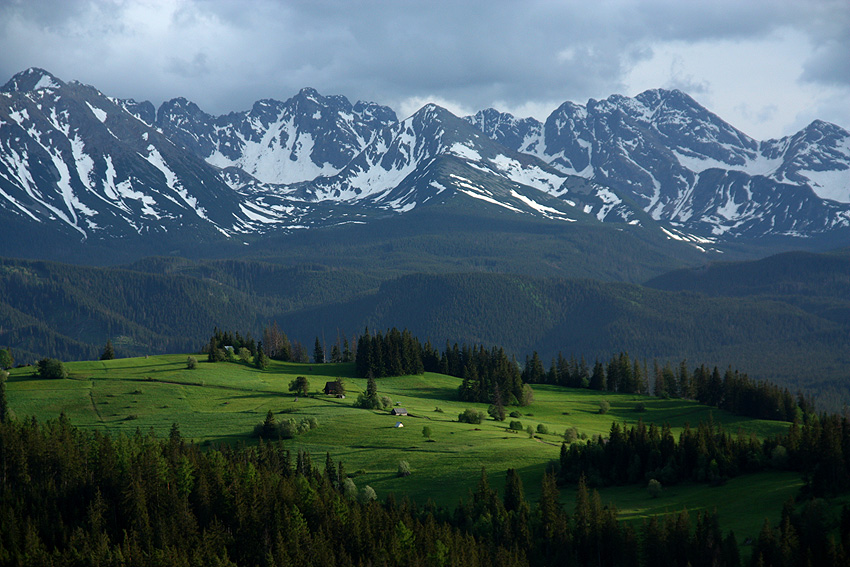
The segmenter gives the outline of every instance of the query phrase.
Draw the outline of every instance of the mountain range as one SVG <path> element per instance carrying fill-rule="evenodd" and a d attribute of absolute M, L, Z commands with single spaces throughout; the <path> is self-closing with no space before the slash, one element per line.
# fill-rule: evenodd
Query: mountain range
<path fill-rule="evenodd" d="M 270 237 L 347 224 L 369 224 L 426 210 L 434 217 L 447 210 L 497 218 L 527 219 L 558 226 L 605 226 L 653 240 L 687 247 L 705 255 L 773 243 L 773 250 L 805 247 L 825 249 L 850 244 L 850 132 L 817 120 L 796 134 L 779 140 L 755 141 L 678 91 L 651 90 L 632 98 L 616 95 L 581 106 L 567 101 L 541 123 L 488 109 L 463 118 L 431 103 L 403 121 L 387 106 L 321 94 L 307 87 L 286 101 L 260 100 L 247 111 L 212 117 L 184 98 L 173 99 L 156 108 L 150 103 L 108 97 L 93 87 L 63 80 L 34 67 L 16 75 L 0 89 L 0 255 L 84 260 L 89 251 L 110 249 L 115 261 L 197 247 L 252 245 Z M 116 237 L 125 244 L 116 251 Z"/>

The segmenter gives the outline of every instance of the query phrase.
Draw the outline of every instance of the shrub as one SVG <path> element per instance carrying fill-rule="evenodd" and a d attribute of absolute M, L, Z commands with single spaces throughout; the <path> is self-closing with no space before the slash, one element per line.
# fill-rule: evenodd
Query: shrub
<path fill-rule="evenodd" d="M 516 420 L 512 420 L 509 425 L 509 429 L 517 431 L 521 431 L 525 428 L 524 427 L 521 421 Z"/>
<path fill-rule="evenodd" d="M 646 411 L 646 407 L 645 403 L 642 402 L 638 402 L 634 407 L 634 411 L 637 412 L 644 412 Z"/>
<path fill-rule="evenodd" d="M 488 407 L 488 414 L 496 421 L 505 421 L 505 411 L 503 406 L 499 404 L 495 404 Z"/>
<path fill-rule="evenodd" d="M 783 469 L 786 467 L 788 460 L 787 450 L 783 445 L 778 445 L 771 451 L 771 465 L 775 468 L 779 469 Z"/>
<path fill-rule="evenodd" d="M 599 402 L 599 406 L 598 413 L 601 414 L 605 414 L 609 411 L 610 407 L 610 403 L 607 400 L 603 400 Z"/>
<path fill-rule="evenodd" d="M 354 406 L 363 409 L 382 409 L 382 404 L 380 400 L 377 395 L 370 395 L 362 391 L 358 396 Z"/>
<path fill-rule="evenodd" d="M 393 406 L 393 402 L 390 397 L 386 396 L 381 396 L 380 399 L 383 409 L 387 409 L 392 407 Z"/>
<path fill-rule="evenodd" d="M 398 464 L 397 475 L 399 477 L 406 477 L 411 475 L 410 467 L 408 462 L 404 460 L 400 460 Z"/>
<path fill-rule="evenodd" d="M 371 486 L 367 485 L 360 491 L 359 499 L 362 503 L 366 503 L 377 499 L 377 494 Z"/>
<path fill-rule="evenodd" d="M 534 402 L 534 394 L 532 389 L 529 384 L 523 384 L 521 397 L 520 404 L 522 406 L 527 406 Z"/>
<path fill-rule="evenodd" d="M 443 411 L 440 407 L 435 407 L 435 408 L 434 412 L 439 413 L 444 413 L 444 409 Z"/>
<path fill-rule="evenodd" d="M 187 369 L 193 370 L 197 368 L 198 362 L 197 358 L 193 356 L 189 356 L 188 355 L 186 365 L 187 363 Z"/>
<path fill-rule="evenodd" d="M 661 495 L 662 491 L 662 484 L 658 480 L 654 479 L 650 479 L 647 486 L 647 490 L 651 498 L 657 498 Z"/>
<path fill-rule="evenodd" d="M 427 439 L 431 439 L 432 433 L 431 427 L 427 425 L 423 427 L 422 432 L 423 436 L 427 438 Z"/>
<path fill-rule="evenodd" d="M 6 348 L 4 349 L 0 349 L 0 369 L 6 369 L 14 367 L 14 359 L 10 350 L 12 349 Z"/>
<path fill-rule="evenodd" d="M 578 431 L 576 427 L 570 427 L 565 430 L 564 436 L 564 440 L 567 444 L 574 442 L 578 439 L 579 435 Z"/>
<path fill-rule="evenodd" d="M 280 423 L 279 429 L 280 433 L 280 437 L 283 439 L 293 439 L 298 432 L 297 424 L 293 418 L 290 418 Z"/>
<path fill-rule="evenodd" d="M 245 363 L 249 363 L 251 358 L 251 354 L 249 350 L 245 347 L 240 347 L 238 352 L 238 356 L 241 362 Z"/>
<path fill-rule="evenodd" d="M 537 427 L 537 433 L 542 434 L 548 434 L 549 432 L 548 427 L 544 424 L 538 424 Z"/>
<path fill-rule="evenodd" d="M 533 427 L 530 425 L 528 425 L 526 429 L 527 435 L 528 433 L 529 438 L 533 438 L 534 436 L 535 431 Z"/>
<path fill-rule="evenodd" d="M 458 415 L 458 421 L 462 423 L 476 424 L 480 424 L 484 419 L 484 413 L 476 410 L 467 408 L 462 413 Z"/>
<path fill-rule="evenodd" d="M 62 362 L 56 359 L 50 358 L 44 358 L 37 362 L 37 372 L 39 377 L 45 379 L 64 379 L 68 377 L 68 373 Z"/>
<path fill-rule="evenodd" d="M 512 418 L 519 418 L 523 415 L 519 412 L 517 411 L 513 411 L 508 415 Z"/>
<path fill-rule="evenodd" d="M 345 497 L 351 500 L 356 499 L 357 495 L 357 488 L 355 482 L 350 478 L 346 478 L 343 482 L 343 493 Z"/>

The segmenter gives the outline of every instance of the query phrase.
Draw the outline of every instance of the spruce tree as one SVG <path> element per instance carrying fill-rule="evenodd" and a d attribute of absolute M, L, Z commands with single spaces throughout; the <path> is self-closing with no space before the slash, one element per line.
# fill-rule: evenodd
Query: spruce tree
<path fill-rule="evenodd" d="M 255 356 L 254 363 L 256 367 L 262 370 L 266 369 L 270 360 L 263 350 L 263 345 L 260 341 L 257 345 L 257 352 Z"/>
<path fill-rule="evenodd" d="M 590 389 L 601 391 L 607 390 L 607 378 L 602 363 L 597 360 L 595 364 L 589 385 Z"/>
<path fill-rule="evenodd" d="M 325 362 L 324 350 L 321 343 L 319 338 L 317 336 L 315 340 L 313 359 L 315 363 L 320 364 Z"/>
<path fill-rule="evenodd" d="M 100 360 L 113 360 L 115 357 L 114 349 L 110 339 L 107 339 L 107 341 L 102 354 L 100 357 Z"/>

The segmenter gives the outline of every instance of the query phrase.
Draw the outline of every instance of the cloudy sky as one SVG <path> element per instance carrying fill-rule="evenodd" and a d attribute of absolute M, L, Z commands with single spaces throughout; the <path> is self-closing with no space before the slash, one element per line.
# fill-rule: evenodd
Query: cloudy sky
<path fill-rule="evenodd" d="M 817 117 L 850 129 L 850 2 L 846 0 L 598 0 L 592 1 L 464 0 L 0 0 L 0 84 L 26 67 L 42 67 L 62 79 L 92 84 L 108 95 L 160 102 L 182 95 L 212 114 L 243 110 L 262 97 L 285 100 L 307 85 L 325 93 L 388 104 L 403 118 L 431 100 L 461 115 L 491 106 L 521 116 L 542 118 L 567 99 L 581 104 L 616 93 L 632 96 L 652 87 L 679 88 L 747 134 L 762 140 L 794 133 Z"/>

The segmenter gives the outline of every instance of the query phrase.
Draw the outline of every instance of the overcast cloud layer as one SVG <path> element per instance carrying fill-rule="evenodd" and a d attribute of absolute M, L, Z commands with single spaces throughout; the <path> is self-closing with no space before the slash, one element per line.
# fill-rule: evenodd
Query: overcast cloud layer
<path fill-rule="evenodd" d="M 262 97 L 285 100 L 307 85 L 326 93 L 390 105 L 403 118 L 431 100 L 460 115 L 491 106 L 521 116 L 545 117 L 566 99 L 582 104 L 617 93 L 633 96 L 649 88 L 679 88 L 747 134 L 762 140 L 794 133 L 817 117 L 850 129 L 850 3 L 846 0 L 712 0 L 705 2 L 654 0 L 567 1 L 327 0 L 0 0 L 0 84 L 26 67 L 42 67 L 62 79 L 92 84 L 108 95 L 160 102 L 182 95 L 213 115 L 243 110 Z"/>

